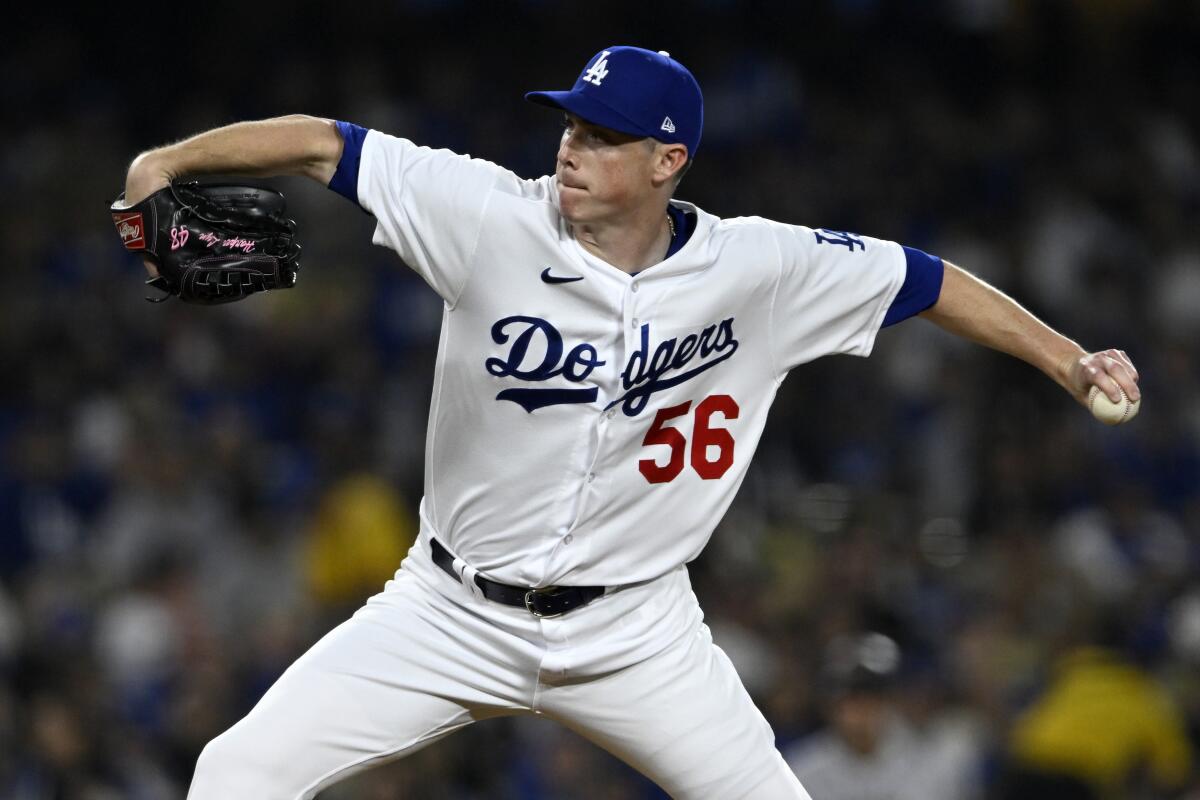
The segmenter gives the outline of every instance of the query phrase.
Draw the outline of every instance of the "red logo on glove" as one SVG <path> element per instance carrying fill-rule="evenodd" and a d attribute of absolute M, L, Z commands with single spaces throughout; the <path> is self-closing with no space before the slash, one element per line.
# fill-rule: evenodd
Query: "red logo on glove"
<path fill-rule="evenodd" d="M 145 248 L 144 226 L 142 212 L 132 212 L 130 213 L 113 213 L 112 217 L 118 233 L 127 249 L 137 251 Z"/>

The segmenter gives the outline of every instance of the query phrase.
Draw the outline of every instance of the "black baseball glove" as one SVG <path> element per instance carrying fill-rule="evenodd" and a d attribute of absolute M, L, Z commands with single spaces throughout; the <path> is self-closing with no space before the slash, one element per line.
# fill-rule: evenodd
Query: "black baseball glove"
<path fill-rule="evenodd" d="M 295 239 L 295 222 L 285 217 L 285 200 L 279 192 L 257 187 L 191 183 L 172 183 L 133 206 L 125 207 L 123 194 L 109 207 L 117 230 L 127 250 L 144 254 L 156 265 L 159 274 L 146 283 L 166 293 L 159 298 L 146 298 L 157 303 L 176 295 L 186 303 L 217 304 L 240 300 L 256 292 L 292 287 L 296 281 L 300 248 Z"/>

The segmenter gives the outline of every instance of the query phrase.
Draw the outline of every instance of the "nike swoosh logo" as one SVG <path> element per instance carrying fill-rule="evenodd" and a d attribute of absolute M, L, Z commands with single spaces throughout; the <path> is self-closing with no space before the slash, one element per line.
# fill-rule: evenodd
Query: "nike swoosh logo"
<path fill-rule="evenodd" d="M 550 274 L 550 268 L 546 268 L 541 274 L 542 281 L 548 284 L 556 284 L 567 283 L 582 280 L 583 276 L 569 277 L 564 277 L 554 276 Z"/>

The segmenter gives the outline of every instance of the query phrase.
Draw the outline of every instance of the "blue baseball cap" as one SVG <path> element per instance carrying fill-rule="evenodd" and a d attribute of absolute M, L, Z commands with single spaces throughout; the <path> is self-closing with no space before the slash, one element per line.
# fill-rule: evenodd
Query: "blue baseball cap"
<path fill-rule="evenodd" d="M 630 46 L 612 46 L 601 51 L 591 58 L 570 91 L 536 91 L 524 95 L 531 102 L 568 111 L 591 123 L 632 135 L 651 137 L 666 143 L 681 143 L 687 147 L 689 158 L 694 158 L 699 146 L 703 124 L 703 99 L 699 85 L 690 71 L 663 51 L 657 52 Z"/>

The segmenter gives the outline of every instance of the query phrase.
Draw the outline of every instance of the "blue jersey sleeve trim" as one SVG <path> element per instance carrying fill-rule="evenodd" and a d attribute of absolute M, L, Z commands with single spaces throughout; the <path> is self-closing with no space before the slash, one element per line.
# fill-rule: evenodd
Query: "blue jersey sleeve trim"
<path fill-rule="evenodd" d="M 337 121 L 336 126 L 344 141 L 343 152 L 335 172 L 328 185 L 329 188 L 359 205 L 357 189 L 363 143 L 368 130 L 352 123 Z"/>
<path fill-rule="evenodd" d="M 898 323 L 927 309 L 938 301 L 943 280 L 944 267 L 941 259 L 915 248 L 903 247 L 906 261 L 906 274 L 903 284 L 883 320 L 882 328 Z"/>

